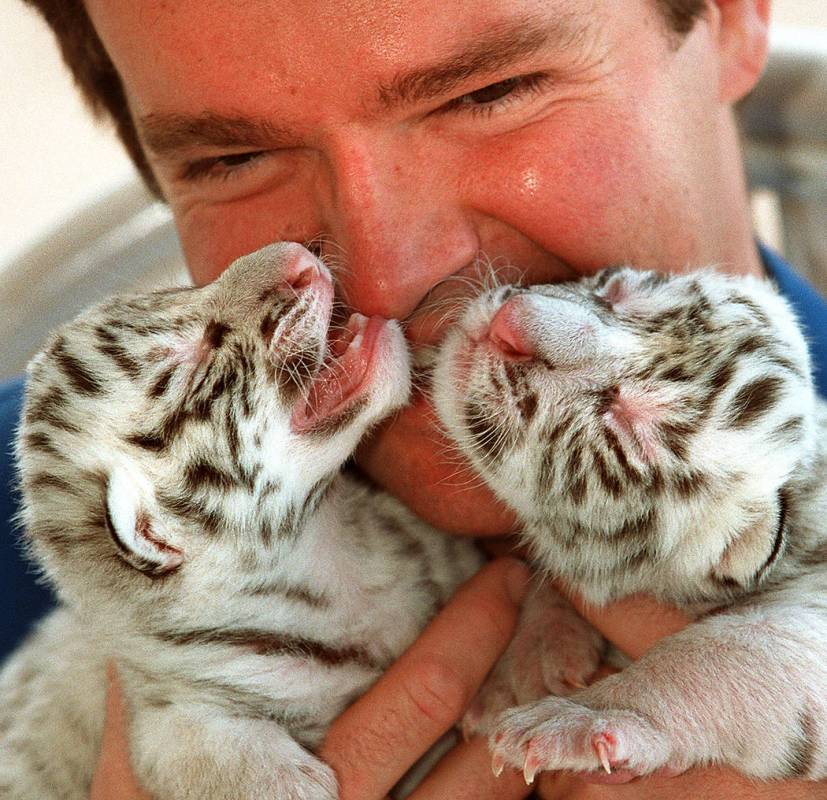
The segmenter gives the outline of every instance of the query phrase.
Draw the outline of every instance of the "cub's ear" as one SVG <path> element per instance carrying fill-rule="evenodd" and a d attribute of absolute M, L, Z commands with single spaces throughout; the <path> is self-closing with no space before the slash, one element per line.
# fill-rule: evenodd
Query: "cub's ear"
<path fill-rule="evenodd" d="M 768 508 L 754 523 L 743 530 L 730 542 L 720 561 L 712 570 L 712 577 L 719 582 L 738 586 L 746 589 L 759 583 L 784 552 L 787 534 L 786 525 L 786 504 L 781 491 L 775 504 Z"/>
<path fill-rule="evenodd" d="M 177 569 L 183 563 L 183 552 L 166 541 L 159 522 L 150 510 L 154 504 L 148 501 L 150 490 L 142 476 L 131 470 L 121 467 L 115 467 L 110 474 L 107 487 L 106 508 L 106 519 L 108 531 L 117 549 L 119 556 L 130 566 L 151 577 L 163 576 Z"/>

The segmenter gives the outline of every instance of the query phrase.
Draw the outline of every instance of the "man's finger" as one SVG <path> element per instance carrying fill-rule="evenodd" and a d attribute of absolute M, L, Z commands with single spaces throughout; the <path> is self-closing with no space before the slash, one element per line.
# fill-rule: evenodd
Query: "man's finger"
<path fill-rule="evenodd" d="M 650 597 L 644 596 L 637 596 L 626 598 L 603 608 L 597 608 L 586 603 L 579 596 L 571 596 L 571 600 L 578 612 L 590 622 L 594 627 L 623 652 L 633 659 L 639 658 L 660 639 L 677 632 L 691 622 L 690 618 L 676 608 L 660 604 Z"/>
<path fill-rule="evenodd" d="M 123 702 L 122 694 L 115 666 L 111 662 L 108 666 L 108 683 L 106 699 L 106 716 L 100 755 L 91 786 L 90 800 L 151 800 L 148 794 L 142 791 L 132 773 L 129 761 L 129 751 L 127 737 L 127 717 Z"/>
<path fill-rule="evenodd" d="M 571 773 L 542 773 L 539 777 L 538 797 L 544 800 L 640 800 L 720 800 L 821 800 L 825 797 L 824 785 L 816 782 L 799 780 L 760 782 L 743 775 L 728 767 L 707 767 L 693 769 L 677 777 L 649 776 L 624 784 L 612 785 L 602 785 L 586 783 Z"/>
<path fill-rule="evenodd" d="M 445 756 L 414 793 L 409 796 L 409 800 L 433 800 L 437 798 L 450 798 L 454 800 L 521 800 L 531 794 L 533 787 L 527 785 L 521 773 L 511 769 L 504 770 L 498 779 L 491 770 L 491 756 L 486 741 L 478 736 L 470 741 L 461 743 Z"/>
<path fill-rule="evenodd" d="M 512 635 L 529 574 L 524 565 L 512 559 L 499 559 L 485 567 L 461 589 L 414 643 L 368 693 L 347 710 L 333 725 L 320 752 L 321 757 L 336 770 L 341 789 L 341 800 L 371 800 L 382 797 L 423 753 L 458 720 Z"/>

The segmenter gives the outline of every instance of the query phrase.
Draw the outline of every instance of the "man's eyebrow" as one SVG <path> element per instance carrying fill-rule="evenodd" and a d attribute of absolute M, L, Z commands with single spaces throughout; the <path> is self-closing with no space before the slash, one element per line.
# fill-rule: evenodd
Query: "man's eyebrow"
<path fill-rule="evenodd" d="M 379 88 L 378 97 L 380 104 L 385 107 L 423 102 L 443 96 L 476 75 L 483 76 L 494 73 L 534 54 L 542 48 L 552 46 L 567 49 L 580 39 L 585 30 L 585 22 L 581 16 L 571 13 L 549 18 L 526 17 L 497 24 L 476 38 L 466 47 L 439 63 L 401 73 Z"/>
<path fill-rule="evenodd" d="M 241 115 L 234 115 L 210 112 L 194 115 L 171 113 L 152 113 L 142 117 L 137 121 L 141 139 L 148 149 L 159 155 L 169 155 L 194 147 L 232 148 L 237 147 L 269 149 L 287 145 L 292 140 L 295 144 L 295 136 L 265 119 Z"/>

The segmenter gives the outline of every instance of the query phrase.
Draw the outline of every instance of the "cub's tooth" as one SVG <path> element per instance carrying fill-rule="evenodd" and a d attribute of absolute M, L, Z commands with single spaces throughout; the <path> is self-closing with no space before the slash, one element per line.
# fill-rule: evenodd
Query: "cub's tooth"
<path fill-rule="evenodd" d="M 368 321 L 368 317 L 357 312 L 354 312 L 351 316 L 348 321 L 347 327 L 355 332 L 362 330 L 366 327 Z"/>

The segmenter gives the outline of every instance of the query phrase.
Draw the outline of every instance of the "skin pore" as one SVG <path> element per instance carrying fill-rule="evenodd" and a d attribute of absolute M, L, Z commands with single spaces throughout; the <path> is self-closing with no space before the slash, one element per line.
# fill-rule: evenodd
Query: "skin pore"
<path fill-rule="evenodd" d="M 731 106 L 758 78 L 765 54 L 768 1 L 710 0 L 703 20 L 682 40 L 670 34 L 652 0 L 475 0 L 438 4 L 424 0 L 86 0 L 87 10 L 123 81 L 145 151 L 175 218 L 192 276 L 199 285 L 214 279 L 234 259 L 277 239 L 314 242 L 335 271 L 342 301 L 364 314 L 401 319 L 413 348 L 437 342 L 445 324 L 444 306 L 460 298 L 482 262 L 514 268 L 528 284 L 571 279 L 618 262 L 678 271 L 715 262 L 733 272 L 761 272 L 751 230 Z M 338 772 L 343 800 L 381 798 L 415 759 L 456 720 L 511 635 L 525 572 L 508 560 L 498 560 L 470 583 L 381 681 L 333 726 L 322 753 Z M 362 446 L 360 466 L 429 522 L 454 533 L 494 535 L 510 531 L 514 521 L 476 481 L 458 471 L 421 398 Z M 447 797 L 524 797 L 529 791 L 515 774 L 493 779 L 484 742 L 460 744 L 414 797 L 419 800 Z M 760 797 L 738 776 L 700 774 L 672 780 L 669 797 L 698 797 L 708 780 L 728 797 Z M 542 797 L 602 797 L 604 789 L 548 775 L 541 780 Z M 643 625 L 626 644 L 637 652 L 681 622 L 658 610 L 655 625 Z M 650 797 L 654 780 L 639 783 L 610 796 Z M 135 798 L 135 789 L 118 794 L 101 779 L 93 798 Z M 115 744 L 100 769 L 125 760 L 123 743 Z M 603 629 L 616 641 L 621 636 L 608 611 Z"/>

